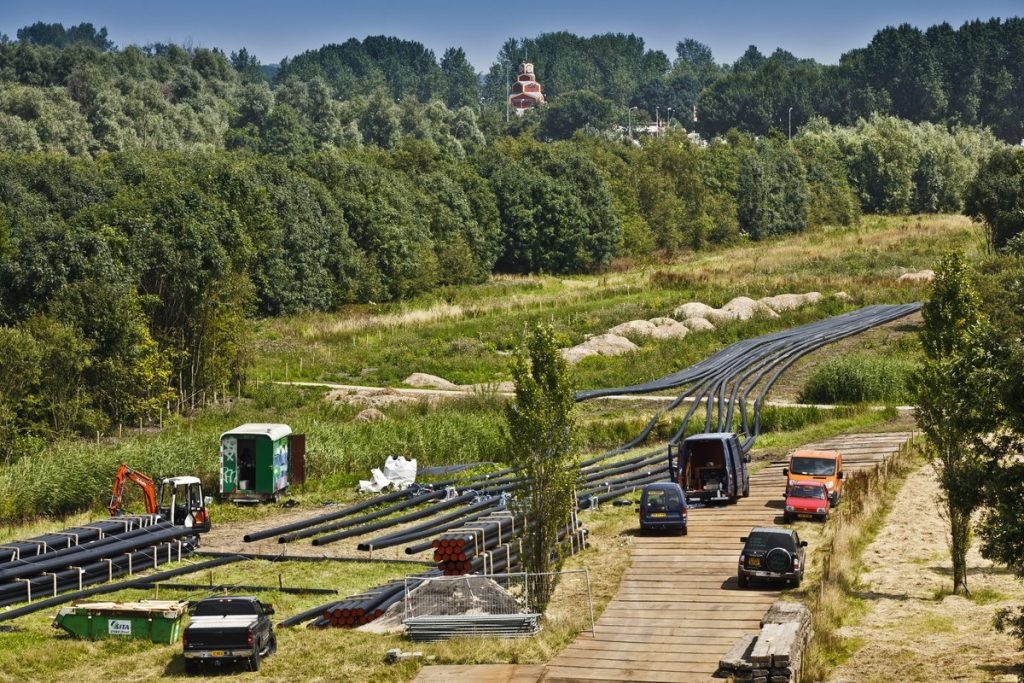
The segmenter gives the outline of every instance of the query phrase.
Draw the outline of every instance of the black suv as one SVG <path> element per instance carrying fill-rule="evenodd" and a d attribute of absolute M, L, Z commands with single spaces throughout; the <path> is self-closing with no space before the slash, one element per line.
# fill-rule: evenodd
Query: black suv
<path fill-rule="evenodd" d="M 799 586 L 803 578 L 805 567 L 805 549 L 807 542 L 800 540 L 796 530 L 780 527 L 755 527 L 750 531 L 749 535 L 740 539 L 744 544 L 738 563 L 738 585 L 742 588 L 747 587 L 751 578 L 774 580 L 783 580 L 792 585 Z"/>

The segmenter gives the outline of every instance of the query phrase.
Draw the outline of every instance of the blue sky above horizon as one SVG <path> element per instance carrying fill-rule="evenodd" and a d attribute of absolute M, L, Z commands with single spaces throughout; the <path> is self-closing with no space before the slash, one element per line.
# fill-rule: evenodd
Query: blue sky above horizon
<path fill-rule="evenodd" d="M 469 2 L 462 0 L 382 0 L 354 3 L 343 0 L 295 0 L 266 3 L 236 0 L 181 0 L 158 3 L 142 0 L 0 0 L 0 32 L 14 39 L 19 28 L 41 21 L 71 26 L 84 22 L 107 28 L 109 38 L 119 47 L 162 42 L 221 49 L 229 54 L 243 47 L 265 64 L 354 37 L 361 40 L 370 35 L 384 35 L 422 42 L 439 59 L 447 47 L 462 47 L 477 71 L 487 71 L 507 38 L 527 38 L 562 30 L 581 36 L 609 33 L 632 33 L 644 39 L 647 49 L 662 50 L 672 60 L 677 42 L 690 37 L 710 46 L 717 63 L 732 63 L 752 44 L 767 56 L 780 47 L 800 58 L 811 58 L 825 64 L 836 64 L 843 53 L 867 45 L 878 30 L 907 23 L 922 29 L 945 21 L 955 28 L 970 20 L 1024 16 L 1024 3 L 1020 0 L 933 1 L 863 0 L 859 3 L 804 0 L 771 3 L 751 0 L 725 0 L 715 3 L 680 0 L 648 0 L 642 3 L 575 0 L 507 3 Z"/>

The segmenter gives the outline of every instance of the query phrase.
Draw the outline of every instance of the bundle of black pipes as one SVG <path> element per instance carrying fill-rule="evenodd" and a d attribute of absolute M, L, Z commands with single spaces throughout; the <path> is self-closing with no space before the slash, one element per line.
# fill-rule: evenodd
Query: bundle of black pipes
<path fill-rule="evenodd" d="M 356 546 L 360 551 L 369 552 L 407 543 L 436 534 L 453 526 L 465 523 L 468 516 L 480 511 L 491 512 L 505 508 L 506 499 L 502 496 L 484 498 L 464 506 L 450 513 L 433 518 L 424 523 L 381 536 L 360 543 Z M 313 541 L 313 545 L 321 545 L 334 541 L 339 534 L 318 538 Z"/>
<path fill-rule="evenodd" d="M 455 478 L 426 485 L 416 484 L 401 490 L 380 494 L 366 500 L 329 513 L 247 534 L 242 538 L 246 542 L 252 542 L 326 524 L 342 518 L 350 516 L 367 509 L 393 503 L 387 507 L 373 512 L 373 519 L 386 516 L 400 510 L 447 494 L 447 488 L 457 482 Z M 460 483 L 460 489 L 486 491 L 518 480 L 509 468 L 496 472 L 482 475 Z M 297 540 L 299 536 L 278 540 L 282 542 Z M 314 535 L 321 532 L 314 532 L 303 536 Z"/>
<path fill-rule="evenodd" d="M 236 556 L 228 556 L 215 558 L 207 561 L 181 567 L 123 581 L 113 582 L 40 600 L 8 610 L 0 611 L 0 622 L 13 619 L 69 602 L 80 600 L 97 595 L 115 592 L 131 588 L 142 587 L 154 582 L 159 582 L 176 577 L 210 569 L 237 561 L 243 558 Z"/>
<path fill-rule="evenodd" d="M 77 566 L 114 554 L 120 554 L 126 551 L 191 534 L 192 532 L 182 527 L 176 527 L 164 521 L 156 521 L 153 525 L 122 533 L 113 534 L 74 546 L 57 550 L 41 555 L 30 556 L 23 559 L 11 561 L 0 565 L 0 586 L 7 582 L 21 578 L 71 566 Z"/>
<path fill-rule="evenodd" d="M 0 607 L 23 602 L 30 602 L 41 597 L 52 597 L 64 592 L 80 590 L 85 586 L 110 581 L 114 578 L 146 569 L 156 568 L 163 564 L 178 561 L 192 553 L 197 542 L 195 535 L 172 540 L 154 541 L 148 546 L 126 546 L 120 554 L 112 554 L 93 561 L 42 574 L 15 580 L 14 582 L 0 585 Z"/>
<path fill-rule="evenodd" d="M 492 513 L 468 525 L 463 525 L 445 532 L 434 538 L 430 545 L 434 548 L 433 559 L 437 564 L 438 569 L 445 575 L 459 575 L 471 571 L 473 559 L 510 542 L 515 531 L 522 527 L 522 518 L 517 519 L 509 512 Z"/>
<path fill-rule="evenodd" d="M 0 568 L 4 567 L 7 563 L 64 550 L 105 537 L 111 534 L 122 533 L 154 524 L 158 519 L 155 515 L 117 517 L 91 522 L 85 525 L 73 527 L 27 539 L 10 541 L 0 544 Z"/>
<path fill-rule="evenodd" d="M 313 623 L 313 627 L 324 628 L 328 627 L 345 628 L 353 628 L 370 622 L 383 615 L 388 606 L 393 603 L 392 598 L 404 592 L 405 588 L 405 580 L 388 583 L 379 587 L 370 592 L 349 597 L 325 607 L 317 620 Z"/>

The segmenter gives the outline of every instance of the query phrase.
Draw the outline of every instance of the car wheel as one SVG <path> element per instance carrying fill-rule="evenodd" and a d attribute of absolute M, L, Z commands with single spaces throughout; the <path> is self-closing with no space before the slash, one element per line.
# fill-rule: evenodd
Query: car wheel
<path fill-rule="evenodd" d="M 737 580 L 738 586 L 741 588 L 747 588 L 749 585 L 749 577 L 742 575 L 738 575 Z"/>
<path fill-rule="evenodd" d="M 250 671 L 259 671 L 260 669 L 261 659 L 258 650 L 253 652 L 249 659 L 249 667 Z"/>
<path fill-rule="evenodd" d="M 684 536 L 688 534 L 688 530 L 687 526 L 684 525 L 681 529 L 680 534 Z"/>
<path fill-rule="evenodd" d="M 268 655 L 276 653 L 277 649 L 277 643 L 276 634 L 271 634 L 270 639 L 268 650 Z"/>
<path fill-rule="evenodd" d="M 199 674 L 199 662 L 189 659 L 185 659 L 185 670 L 186 674 L 191 676 Z"/>

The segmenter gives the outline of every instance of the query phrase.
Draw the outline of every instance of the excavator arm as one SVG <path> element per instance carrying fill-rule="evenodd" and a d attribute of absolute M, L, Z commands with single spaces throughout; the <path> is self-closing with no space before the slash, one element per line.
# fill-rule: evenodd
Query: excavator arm
<path fill-rule="evenodd" d="M 122 514 L 122 498 L 126 482 L 130 481 L 139 486 L 142 492 L 146 514 L 157 514 L 158 508 L 155 483 L 150 477 L 129 467 L 122 463 L 116 473 L 112 490 L 111 498 L 108 509 L 113 517 Z"/>

